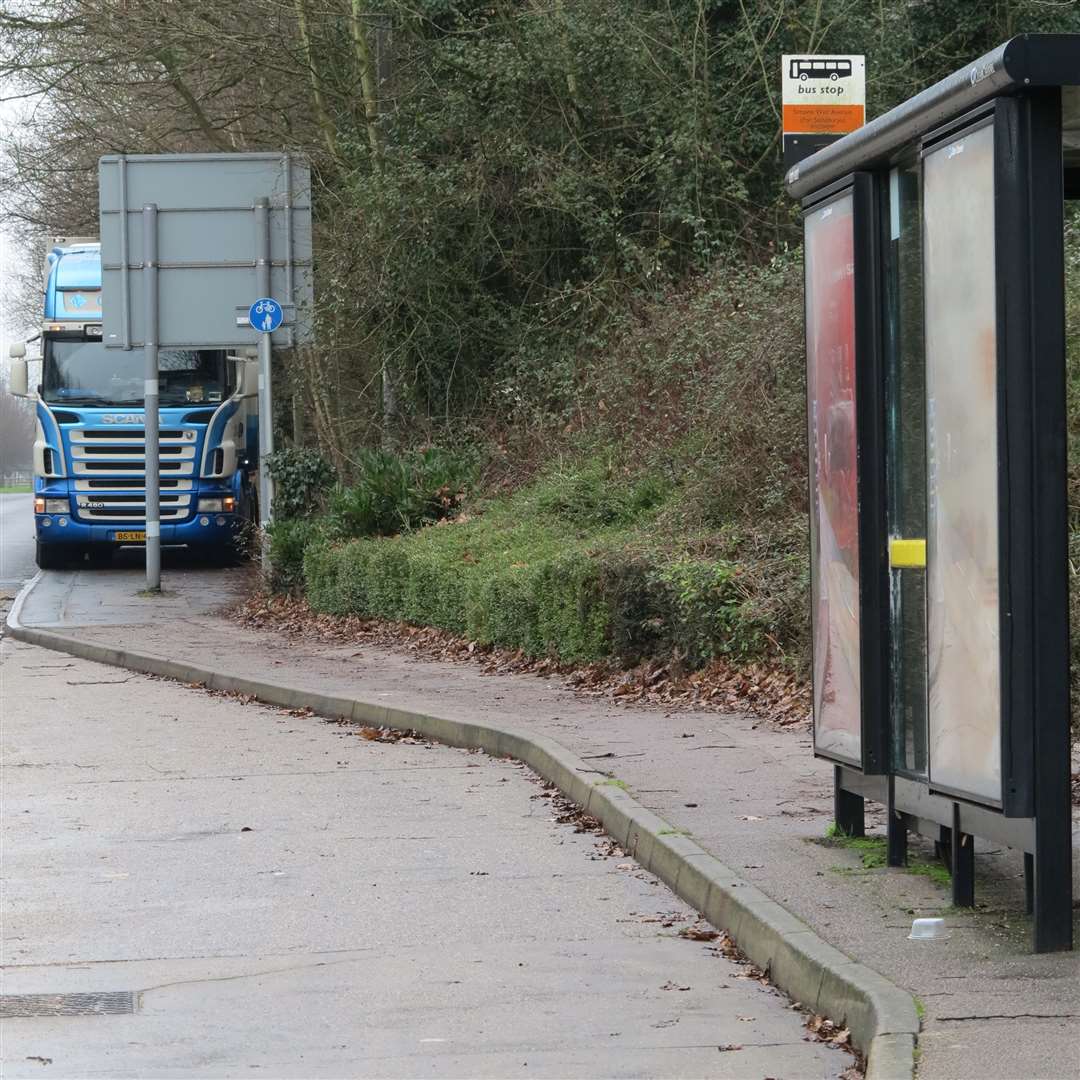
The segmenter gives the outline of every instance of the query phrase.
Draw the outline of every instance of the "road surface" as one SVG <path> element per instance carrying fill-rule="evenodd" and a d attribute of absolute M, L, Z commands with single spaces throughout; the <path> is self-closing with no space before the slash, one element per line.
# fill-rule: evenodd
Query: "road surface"
<path fill-rule="evenodd" d="M 18 588 L 23 581 L 33 576 L 37 569 L 34 561 L 35 549 L 33 533 L 32 494 L 0 494 L 0 592 L 10 593 Z"/>
<path fill-rule="evenodd" d="M 560 822 L 553 795 L 513 763 L 420 743 L 370 741 L 360 730 L 94 664 L 6 639 L 0 643 L 3 685 L 4 957 L 4 1033 L 3 1076 L 17 1077 L 766 1077 L 836 1077 L 851 1063 L 847 1054 L 804 1039 L 803 1016 L 710 944 L 676 936 L 696 921 L 691 911 L 599 836 Z"/>

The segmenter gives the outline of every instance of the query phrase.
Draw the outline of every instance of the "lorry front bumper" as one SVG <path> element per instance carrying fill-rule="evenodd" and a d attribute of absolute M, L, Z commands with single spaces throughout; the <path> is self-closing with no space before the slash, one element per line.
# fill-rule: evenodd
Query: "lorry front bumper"
<path fill-rule="evenodd" d="M 120 546 L 142 542 L 116 538 L 117 534 L 145 532 L 145 523 L 137 521 L 101 524 L 81 522 L 67 514 L 35 514 L 35 535 L 38 542 L 68 545 L 110 544 Z M 220 546 L 232 541 L 242 525 L 243 519 L 234 513 L 206 513 L 183 522 L 162 522 L 160 528 L 162 545 L 198 547 Z"/>

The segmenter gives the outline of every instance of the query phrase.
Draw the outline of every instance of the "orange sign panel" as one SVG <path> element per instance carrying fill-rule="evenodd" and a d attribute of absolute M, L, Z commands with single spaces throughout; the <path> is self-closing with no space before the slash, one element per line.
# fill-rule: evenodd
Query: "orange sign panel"
<path fill-rule="evenodd" d="M 846 134 L 862 126 L 865 121 L 865 106 L 861 104 L 813 104 L 784 104 L 783 109 L 783 129 L 785 133 Z"/>

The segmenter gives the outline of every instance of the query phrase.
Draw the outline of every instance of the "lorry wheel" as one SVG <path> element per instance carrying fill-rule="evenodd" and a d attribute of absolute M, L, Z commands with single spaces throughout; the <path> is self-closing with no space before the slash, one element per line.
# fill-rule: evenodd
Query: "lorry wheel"
<path fill-rule="evenodd" d="M 35 560 L 40 570 L 51 570 L 65 568 L 66 560 L 62 555 L 59 545 L 36 541 Z"/>

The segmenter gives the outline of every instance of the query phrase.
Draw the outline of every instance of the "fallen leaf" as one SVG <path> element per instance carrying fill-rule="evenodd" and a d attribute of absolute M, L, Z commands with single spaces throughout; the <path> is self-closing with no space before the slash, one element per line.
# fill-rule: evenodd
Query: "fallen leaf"
<path fill-rule="evenodd" d="M 679 931 L 678 936 L 687 940 L 711 942 L 716 940 L 721 936 L 719 932 L 713 929 L 706 927 L 685 927 Z"/>

